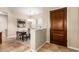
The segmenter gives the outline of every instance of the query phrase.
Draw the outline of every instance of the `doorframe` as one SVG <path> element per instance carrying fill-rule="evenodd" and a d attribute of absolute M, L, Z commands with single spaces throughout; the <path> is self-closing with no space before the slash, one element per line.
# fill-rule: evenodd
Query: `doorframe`
<path fill-rule="evenodd" d="M 66 27 L 65 33 L 66 31 L 66 37 L 65 35 L 66 41 L 67 46 L 65 47 L 68 47 L 69 43 L 68 44 L 67 33 L 67 18 L 68 12 L 67 11 L 67 7 L 63 7 L 65 8 L 60 8 L 49 11 L 49 15 L 50 16 L 50 13 L 51 11 L 58 10 L 66 8 L 65 11 L 66 9 L 66 20 L 65 18 L 66 22 L 66 26 L 65 29 Z M 50 33 L 51 25 L 51 20 L 50 22 L 50 26 L 49 33 L 50 34 Z M 50 39 L 50 37 L 51 36 L 49 34 L 49 40 Z M 50 42 L 50 40 L 49 41 L 49 42 L 47 41 L 49 44 Z M 49 21 L 50 19 L 50 17 L 49 17 Z"/>

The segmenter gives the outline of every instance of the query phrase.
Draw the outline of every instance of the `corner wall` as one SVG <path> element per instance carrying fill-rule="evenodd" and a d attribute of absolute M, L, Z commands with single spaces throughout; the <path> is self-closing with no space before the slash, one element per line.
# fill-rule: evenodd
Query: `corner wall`
<path fill-rule="evenodd" d="M 69 7 L 71 8 L 67 8 L 67 35 L 68 47 L 71 48 L 76 49 L 74 50 L 79 50 L 79 9 L 78 11 L 79 8 L 75 7 Z"/>
<path fill-rule="evenodd" d="M 9 12 L 8 15 L 8 38 L 14 38 L 16 34 L 16 24 L 17 26 L 15 17 L 14 12 L 13 14 L 10 10 Z"/>

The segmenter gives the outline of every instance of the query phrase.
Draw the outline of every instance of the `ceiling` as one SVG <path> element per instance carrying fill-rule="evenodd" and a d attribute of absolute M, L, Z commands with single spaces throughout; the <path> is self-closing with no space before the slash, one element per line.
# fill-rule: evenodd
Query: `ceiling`
<path fill-rule="evenodd" d="M 43 8 L 39 7 L 10 7 L 9 9 L 13 12 L 22 13 L 26 14 L 30 16 L 35 15 L 37 15 L 43 12 Z"/>

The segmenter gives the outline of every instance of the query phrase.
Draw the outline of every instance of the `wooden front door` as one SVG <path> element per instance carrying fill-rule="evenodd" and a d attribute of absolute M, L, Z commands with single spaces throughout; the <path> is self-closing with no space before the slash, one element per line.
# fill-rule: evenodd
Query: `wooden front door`
<path fill-rule="evenodd" d="M 63 8 L 61 9 L 50 11 L 50 21 L 51 25 L 50 30 L 50 42 L 53 43 L 64 46 L 67 46 L 67 8 Z"/>
<path fill-rule="evenodd" d="M 0 44 L 2 44 L 2 32 L 0 32 Z"/>

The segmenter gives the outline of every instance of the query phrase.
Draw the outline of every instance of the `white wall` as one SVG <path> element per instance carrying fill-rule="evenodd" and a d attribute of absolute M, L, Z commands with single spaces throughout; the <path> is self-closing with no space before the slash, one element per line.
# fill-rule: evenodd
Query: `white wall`
<path fill-rule="evenodd" d="M 25 19 L 26 20 L 27 19 L 27 15 L 20 13 L 14 12 L 10 10 L 8 16 L 9 16 L 8 19 L 8 38 L 15 38 L 16 37 L 17 25 L 17 19 Z"/>
<path fill-rule="evenodd" d="M 69 48 L 73 48 L 79 50 L 79 9 L 78 11 L 79 8 L 75 7 L 71 7 L 67 9 L 67 34 L 68 46 Z"/>
<path fill-rule="evenodd" d="M 15 33 L 16 29 L 16 20 L 14 16 L 15 16 L 14 13 L 13 13 L 8 9 L 10 8 L 5 7 L 1 7 L 0 10 L 1 11 L 8 15 L 8 29 L 7 27 L 8 34 L 7 32 L 8 38 L 13 37 L 16 35 L 16 31 Z"/>
<path fill-rule="evenodd" d="M 5 15 L 0 14 L 0 31 L 5 31 L 6 28 L 7 30 L 7 25 L 8 17 L 9 16 Z"/>
<path fill-rule="evenodd" d="M 16 33 L 16 22 L 15 15 L 10 11 L 9 10 L 8 19 L 8 38 L 15 37 Z"/>
<path fill-rule="evenodd" d="M 32 50 L 35 50 L 36 51 L 40 49 L 43 45 L 44 44 L 46 43 L 46 29 L 31 29 L 31 40 L 30 38 L 31 42 L 31 46 Z"/>
<path fill-rule="evenodd" d="M 36 38 L 35 42 L 35 46 L 37 50 L 45 43 L 46 43 L 46 29 L 41 29 L 43 30 L 37 30 L 35 34 L 36 34 L 35 37 Z"/>
<path fill-rule="evenodd" d="M 44 23 L 45 23 L 45 18 L 43 14 L 44 14 L 45 9 L 41 8 L 36 8 L 27 7 L 23 8 L 11 8 L 12 12 L 16 13 L 15 14 L 16 20 L 18 18 L 22 19 L 26 19 L 26 20 L 31 17 L 35 20 L 37 21 L 37 26 L 39 26 L 46 27 Z M 36 27 L 36 24 L 35 25 Z"/>

